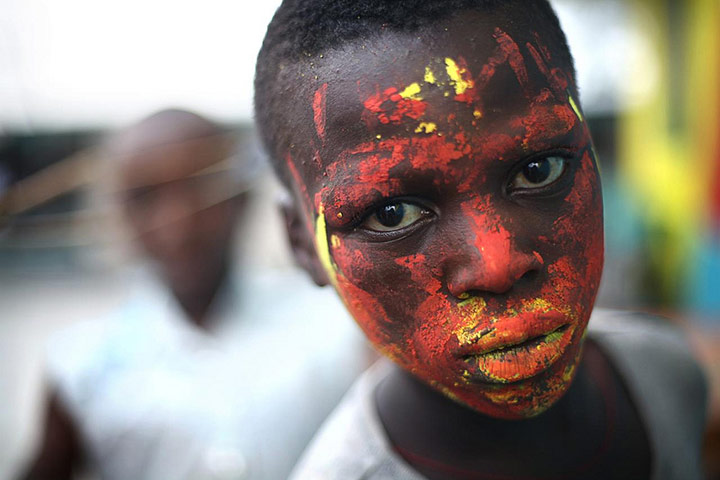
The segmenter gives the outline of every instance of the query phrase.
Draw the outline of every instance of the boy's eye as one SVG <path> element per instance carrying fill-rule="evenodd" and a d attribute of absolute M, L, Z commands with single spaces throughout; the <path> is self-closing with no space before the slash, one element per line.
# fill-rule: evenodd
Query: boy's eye
<path fill-rule="evenodd" d="M 361 225 L 365 229 L 378 232 L 390 232 L 400 230 L 413 224 L 430 214 L 429 211 L 417 205 L 411 203 L 398 201 L 399 202 L 389 203 L 377 209 L 366 218 Z"/>
<path fill-rule="evenodd" d="M 534 159 L 526 164 L 516 175 L 511 182 L 511 187 L 517 189 L 536 189 L 544 187 L 553 183 L 563 174 L 566 166 L 566 160 L 558 156 L 550 156 L 541 158 Z"/>

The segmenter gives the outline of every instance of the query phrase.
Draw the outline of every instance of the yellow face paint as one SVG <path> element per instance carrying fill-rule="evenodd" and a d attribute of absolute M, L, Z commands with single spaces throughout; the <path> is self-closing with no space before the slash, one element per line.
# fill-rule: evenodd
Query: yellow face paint
<path fill-rule="evenodd" d="M 457 95 L 460 95 L 470 88 L 474 87 L 472 80 L 467 80 L 463 78 L 463 74 L 467 72 L 465 68 L 460 68 L 452 58 L 445 58 L 446 70 Z"/>
<path fill-rule="evenodd" d="M 336 267 L 331 259 L 328 240 L 326 222 L 323 205 L 321 204 L 318 210 L 318 213 L 316 221 L 315 238 L 316 247 L 319 259 L 327 273 L 332 284 L 335 285 L 337 272 Z"/>
<path fill-rule="evenodd" d="M 436 83 L 436 79 L 430 67 L 425 67 L 424 81 L 429 84 L 434 84 Z"/>
<path fill-rule="evenodd" d="M 568 96 L 570 105 L 580 121 L 584 123 L 584 118 L 575 101 L 572 95 L 570 93 Z"/>
<path fill-rule="evenodd" d="M 437 126 L 435 123 L 431 122 L 421 122 L 417 128 L 415 129 L 415 133 L 428 133 L 428 134 L 436 131 L 437 130 Z"/>
<path fill-rule="evenodd" d="M 533 300 L 523 302 L 523 311 L 544 311 L 546 312 L 552 309 L 552 305 L 546 300 L 542 298 L 537 298 Z"/>
<path fill-rule="evenodd" d="M 420 85 L 416 81 L 406 87 L 403 91 L 398 94 L 403 98 L 410 98 L 419 100 L 423 99 L 419 95 L 421 91 Z"/>
<path fill-rule="evenodd" d="M 575 372 L 576 368 L 576 364 L 572 364 L 567 367 L 563 373 L 563 381 L 567 383 L 568 383 L 573 379 Z"/>
<path fill-rule="evenodd" d="M 480 297 L 473 296 L 461 301 L 458 305 L 460 314 L 463 319 L 462 324 L 454 333 L 461 345 L 471 343 L 482 335 L 477 328 L 484 320 L 483 314 L 487 306 L 485 300 Z"/>

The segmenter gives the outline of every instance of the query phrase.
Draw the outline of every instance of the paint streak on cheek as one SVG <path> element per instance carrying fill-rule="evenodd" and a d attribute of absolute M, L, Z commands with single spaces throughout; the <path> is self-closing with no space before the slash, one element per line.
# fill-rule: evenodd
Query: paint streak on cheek
<path fill-rule="evenodd" d="M 336 286 L 338 293 L 356 321 L 366 334 L 371 342 L 390 358 L 402 361 L 413 350 L 406 345 L 404 330 L 410 326 L 410 322 L 392 321 L 382 300 L 390 297 L 396 305 L 399 297 L 393 296 L 391 286 L 385 284 L 383 278 L 395 278 L 392 272 L 378 271 L 378 265 L 392 264 L 389 258 L 369 257 L 364 251 L 354 247 L 353 242 L 349 242 L 336 236 L 331 236 L 331 254 L 334 261 L 337 274 Z M 408 290 L 407 295 L 412 298 L 412 292 Z M 403 297 L 402 301 L 409 301 Z"/>
<path fill-rule="evenodd" d="M 312 106 L 313 110 L 313 114 L 316 132 L 321 141 L 325 142 L 326 112 L 326 101 L 328 85 L 326 82 L 321 87 L 317 89 L 314 95 Z"/>
<path fill-rule="evenodd" d="M 565 199 L 568 211 L 556 220 L 553 226 L 553 236 L 557 245 L 565 252 L 573 252 L 574 263 L 572 267 L 565 265 L 568 261 L 555 262 L 557 270 L 557 265 L 565 266 L 559 270 L 549 273 L 560 278 L 568 278 L 577 285 L 583 285 L 584 291 L 590 294 L 592 298 L 583 298 L 583 303 L 591 305 L 601 276 L 604 255 L 602 213 L 602 202 L 598 191 L 597 176 L 593 159 L 589 153 L 585 153 L 581 161 L 581 166 L 575 174 L 574 187 Z"/>
<path fill-rule="evenodd" d="M 442 291 L 442 283 L 437 272 L 432 272 L 429 267 L 432 263 L 424 254 L 418 254 L 397 258 L 376 252 L 370 258 L 360 250 L 352 247 L 353 242 L 340 241 L 334 243 L 333 255 L 338 267 L 338 289 L 357 321 L 373 341 L 378 341 L 384 347 L 393 351 L 393 357 L 403 365 L 412 369 L 418 369 L 419 359 L 441 362 L 447 357 L 452 304 Z M 386 278 L 396 279 L 408 279 L 403 284 L 402 294 L 398 294 L 393 285 L 384 284 Z M 369 312 L 367 305 L 372 307 Z"/>
<path fill-rule="evenodd" d="M 595 208 L 598 204 L 597 199 L 598 195 L 596 194 L 594 186 L 597 181 L 594 165 L 594 161 L 589 152 L 585 152 L 581 160 L 581 166 L 576 173 L 574 187 L 566 197 L 565 202 L 572 206 L 572 216 L 576 216 L 585 214 L 586 216 L 595 215 Z"/>
<path fill-rule="evenodd" d="M 373 283 L 377 276 L 377 268 L 376 263 L 378 259 L 372 260 L 363 249 L 355 248 L 354 243 L 338 237 L 333 237 L 338 239 L 332 242 L 332 255 L 336 263 L 339 272 L 350 282 L 363 289 L 364 283 Z"/>
<path fill-rule="evenodd" d="M 437 361 L 447 355 L 452 304 L 442 290 L 443 286 L 438 272 L 433 272 L 429 266 L 435 264 L 422 253 L 394 259 L 397 265 L 407 270 L 410 276 L 412 295 L 418 297 L 417 307 L 410 311 L 406 312 L 406 317 L 410 318 L 413 325 L 405 331 L 404 342 L 409 348 L 409 353 L 412 358 Z"/>
<path fill-rule="evenodd" d="M 337 290 L 341 298 L 358 325 L 359 325 L 373 345 L 381 349 L 384 354 L 388 355 L 392 360 L 404 355 L 403 351 L 392 339 L 389 317 L 382 305 L 373 295 L 360 288 L 340 273 L 337 280 Z"/>
<path fill-rule="evenodd" d="M 567 199 L 574 204 L 574 211 L 579 223 L 585 227 L 583 232 L 586 244 L 584 254 L 586 265 L 585 278 L 592 283 L 590 288 L 598 288 L 603 267 L 604 255 L 603 209 L 599 183 L 597 176 L 596 161 L 587 151 L 582 160 L 582 175 L 580 181 L 580 190 L 587 192 L 585 199 L 587 210 L 583 211 L 576 206 L 583 200 L 579 198 L 571 198 Z"/>
<path fill-rule="evenodd" d="M 543 288 L 543 296 L 550 298 L 556 303 L 566 305 L 573 305 L 577 303 L 577 296 L 580 291 L 582 271 L 581 273 L 577 267 L 576 262 L 569 254 L 561 257 L 548 266 L 548 276 L 553 279 L 552 285 L 548 285 Z"/>
<path fill-rule="evenodd" d="M 587 151 L 582 157 L 580 166 L 575 173 L 573 187 L 564 200 L 565 204 L 565 212 L 553 223 L 553 237 L 561 240 L 564 249 L 577 249 L 584 245 L 588 245 L 598 237 L 602 240 L 602 206 L 594 161 Z"/>
<path fill-rule="evenodd" d="M 353 317 L 373 343 L 377 346 L 387 346 L 383 353 L 394 359 L 399 352 L 392 344 L 387 326 L 390 322 L 387 313 L 375 296 L 358 286 L 359 281 L 373 275 L 373 263 L 367 259 L 360 250 L 349 248 L 343 240 L 335 235 L 328 236 L 324 209 L 321 203 L 316 219 L 315 244 L 319 258 L 333 285 Z"/>

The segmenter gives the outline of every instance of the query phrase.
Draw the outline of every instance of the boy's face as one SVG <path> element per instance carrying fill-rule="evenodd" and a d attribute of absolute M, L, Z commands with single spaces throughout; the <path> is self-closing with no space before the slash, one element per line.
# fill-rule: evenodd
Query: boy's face
<path fill-rule="evenodd" d="M 589 132 L 568 84 L 571 77 L 553 57 L 541 35 L 528 34 L 522 41 L 499 22 L 469 14 L 417 35 L 383 34 L 377 41 L 356 41 L 349 47 L 315 56 L 301 78 L 305 84 L 314 82 L 293 113 L 309 112 L 311 121 L 297 126 L 286 160 L 295 180 L 295 194 L 304 207 L 309 227 L 314 233 L 316 250 L 340 296 L 374 345 L 406 370 L 455 399 L 482 413 L 501 418 L 524 418 L 544 411 L 566 391 L 574 374 L 602 270 L 603 242 L 601 193 Z"/>
<path fill-rule="evenodd" d="M 117 174 L 119 185 L 122 210 L 134 235 L 150 258 L 156 262 L 164 278 L 175 292 L 182 295 L 196 295 L 209 285 L 214 285 L 224 270 L 240 205 L 237 199 L 228 199 L 232 184 L 225 173 L 200 173 L 226 158 L 226 150 L 219 139 L 207 139 L 182 141 L 166 145 L 137 146 L 129 145 L 122 153 Z"/>

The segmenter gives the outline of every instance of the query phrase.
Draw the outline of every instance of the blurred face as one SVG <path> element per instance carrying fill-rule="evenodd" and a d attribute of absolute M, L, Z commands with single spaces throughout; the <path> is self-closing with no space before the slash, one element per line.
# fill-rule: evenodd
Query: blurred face
<path fill-rule="evenodd" d="M 228 199 L 229 187 L 226 174 L 202 172 L 223 159 L 223 152 L 216 141 L 204 139 L 130 151 L 121 161 L 120 178 L 123 211 L 132 230 L 143 249 L 156 264 L 175 291 L 192 293 L 203 285 L 211 284 L 223 271 L 235 221 L 235 201 Z"/>
<path fill-rule="evenodd" d="M 543 412 L 567 390 L 578 364 L 583 336 L 600 280 L 603 257 L 602 202 L 590 135 L 569 85 L 570 73 L 559 68 L 541 36 L 528 34 L 529 40 L 518 40 L 491 19 L 480 20 L 464 16 L 421 36 L 383 35 L 379 40 L 324 54 L 313 67 L 318 80 L 304 107 L 312 111 L 313 125 L 302 132 L 306 142 L 287 153 L 287 161 L 316 238 L 316 249 L 342 299 L 374 345 L 406 370 L 456 400 L 480 412 L 500 418 L 524 418 Z"/>

